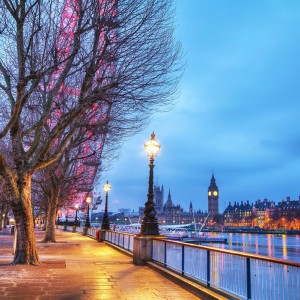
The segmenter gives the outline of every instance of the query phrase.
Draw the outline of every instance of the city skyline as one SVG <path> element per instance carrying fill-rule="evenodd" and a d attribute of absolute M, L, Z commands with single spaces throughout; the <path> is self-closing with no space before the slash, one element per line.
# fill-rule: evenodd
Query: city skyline
<path fill-rule="evenodd" d="M 300 136 L 297 121 L 300 104 L 299 80 L 297 76 L 300 68 L 300 59 L 298 54 L 300 49 L 299 31 L 300 3 L 293 1 L 284 4 L 277 1 L 225 2 L 189 0 L 189 5 L 184 1 L 177 0 L 176 5 L 176 24 L 175 35 L 182 43 L 184 50 L 185 71 L 180 83 L 180 93 L 177 103 L 171 111 L 154 115 L 151 123 L 141 132 L 124 143 L 120 151 L 120 158 L 112 162 L 111 169 L 104 174 L 96 189 L 101 191 L 106 179 L 111 183 L 109 210 L 126 207 L 137 210 L 139 206 L 143 206 L 147 198 L 149 162 L 143 147 L 153 130 L 162 147 L 155 161 L 154 175 L 156 184 L 164 185 L 165 191 L 171 190 L 173 202 L 188 210 L 188 205 L 192 201 L 194 209 L 207 210 L 207 190 L 213 172 L 220 191 L 219 207 L 222 212 L 230 201 L 254 201 L 266 198 L 277 202 L 288 196 L 297 200 L 300 194 L 299 181 L 300 158 L 299 154 Z"/>

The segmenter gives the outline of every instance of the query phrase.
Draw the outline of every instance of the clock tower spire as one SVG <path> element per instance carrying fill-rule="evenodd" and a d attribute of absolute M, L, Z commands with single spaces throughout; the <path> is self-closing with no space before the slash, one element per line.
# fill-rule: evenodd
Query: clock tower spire
<path fill-rule="evenodd" d="M 218 214 L 219 213 L 218 206 L 219 194 L 219 190 L 216 184 L 216 181 L 213 173 L 212 172 L 211 182 L 210 180 L 210 185 L 208 188 L 208 211 L 210 214 L 210 218 L 212 218 Z"/>

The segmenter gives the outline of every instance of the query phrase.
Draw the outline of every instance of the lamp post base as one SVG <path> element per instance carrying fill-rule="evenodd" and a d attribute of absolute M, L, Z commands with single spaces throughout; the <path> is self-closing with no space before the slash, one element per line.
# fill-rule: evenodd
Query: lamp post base
<path fill-rule="evenodd" d="M 110 230 L 110 227 L 108 215 L 107 213 L 104 213 L 103 220 L 101 225 L 101 229 L 106 230 Z"/>
<path fill-rule="evenodd" d="M 88 228 L 87 227 L 83 227 L 82 233 L 83 235 L 87 235 Z"/>
<path fill-rule="evenodd" d="M 102 223 L 101 228 L 101 229 L 106 230 L 110 230 L 110 226 L 109 223 Z"/>
<path fill-rule="evenodd" d="M 134 237 L 133 254 L 133 263 L 136 265 L 145 265 L 147 261 L 151 260 L 151 256 L 152 238 L 150 237 L 140 236 L 136 236 Z"/>
<path fill-rule="evenodd" d="M 90 220 L 88 219 L 86 219 L 85 226 L 86 227 L 90 228 L 91 227 Z"/>
<path fill-rule="evenodd" d="M 159 235 L 159 226 L 157 221 L 150 221 L 149 223 L 149 220 L 146 224 L 145 229 L 145 233 L 143 234 L 148 235 Z"/>

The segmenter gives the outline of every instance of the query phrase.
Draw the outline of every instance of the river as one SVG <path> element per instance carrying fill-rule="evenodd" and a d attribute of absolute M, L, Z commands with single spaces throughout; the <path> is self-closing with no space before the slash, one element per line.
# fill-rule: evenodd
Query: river
<path fill-rule="evenodd" d="M 227 238 L 227 244 L 210 244 L 210 246 L 218 247 L 222 249 L 234 250 L 276 258 L 287 260 L 300 263 L 300 235 L 289 235 L 281 234 L 283 235 L 271 234 L 259 234 L 237 233 L 208 233 L 208 236 L 214 237 Z"/>

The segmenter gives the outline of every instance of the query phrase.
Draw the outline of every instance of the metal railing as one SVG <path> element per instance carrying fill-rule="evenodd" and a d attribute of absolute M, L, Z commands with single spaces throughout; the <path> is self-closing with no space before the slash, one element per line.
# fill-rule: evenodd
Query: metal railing
<path fill-rule="evenodd" d="M 110 242 L 110 243 L 118 246 L 128 251 L 133 252 L 133 245 L 134 237 L 135 235 L 127 233 L 122 232 L 118 232 L 110 230 L 106 230 L 105 233 L 104 240 Z M 87 228 L 87 235 L 96 238 L 96 234 L 99 229 L 95 228 Z M 60 225 L 58 228 L 64 230 L 72 232 L 73 230 L 73 226 L 69 226 L 65 227 Z M 83 234 L 83 227 L 76 227 L 75 232 L 77 232 Z"/>
<path fill-rule="evenodd" d="M 289 299 L 294 300 L 299 299 L 300 289 L 300 264 L 282 260 L 276 259 L 234 251 L 225 250 L 173 241 L 157 239 L 154 238 L 152 248 L 152 259 L 171 269 L 200 282 L 205 284 L 208 287 L 213 287 L 235 296 L 245 299 Z"/>
<path fill-rule="evenodd" d="M 243 299 L 265 300 L 266 299 L 280 299 L 299 300 L 300 288 L 300 264 L 279 259 L 270 258 L 263 256 L 228 250 L 162 239 L 153 238 L 152 249 L 152 260 L 161 264 L 165 267 L 182 275 L 193 279 L 206 286 L 215 288 L 233 296 Z M 118 246 L 128 251 L 133 252 L 134 234 L 107 230 L 105 233 L 104 240 L 110 243 Z M 87 235 L 96 238 L 96 233 L 98 229 L 92 228 L 88 228 Z M 82 233 L 83 227 L 76 227 L 76 232 Z M 72 231 L 72 227 L 68 226 L 67 230 Z M 58 228 L 64 229 L 63 225 Z"/>
<path fill-rule="evenodd" d="M 87 235 L 92 237 L 96 238 L 96 232 L 99 230 L 95 228 L 88 228 L 87 231 Z"/>
<path fill-rule="evenodd" d="M 122 232 L 118 232 L 109 230 L 110 231 L 105 231 L 105 241 L 107 241 L 124 249 L 128 251 L 133 252 L 133 245 L 134 237 L 135 235 L 127 233 Z"/>
<path fill-rule="evenodd" d="M 81 227 L 77 226 L 75 230 L 75 232 L 77 232 L 83 234 L 83 227 Z"/>

